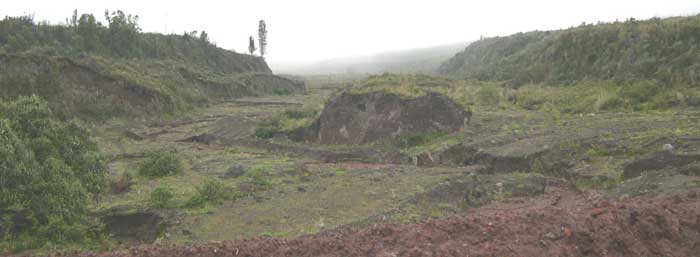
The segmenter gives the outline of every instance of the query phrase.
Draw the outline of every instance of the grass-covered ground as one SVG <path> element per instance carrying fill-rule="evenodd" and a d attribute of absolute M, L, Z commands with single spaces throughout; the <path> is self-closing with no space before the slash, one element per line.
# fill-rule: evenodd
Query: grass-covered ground
<path fill-rule="evenodd" d="M 493 89 L 488 85 L 471 86 L 456 88 L 428 85 L 432 89 L 464 93 L 449 95 L 455 99 L 468 99 L 458 102 L 474 111 L 473 122 L 460 132 L 430 136 L 411 146 L 391 145 L 347 146 L 320 145 L 289 141 L 283 138 L 260 139 L 255 137 L 256 129 L 271 119 L 278 119 L 280 114 L 323 103 L 334 89 L 311 83 L 309 94 L 302 95 L 247 98 L 213 105 L 177 119 L 139 124 L 117 120 L 93 128 L 101 148 L 113 158 L 109 165 L 110 179 L 119 180 L 124 173 L 132 173 L 134 183 L 127 192 L 106 194 L 93 209 L 99 213 L 155 212 L 167 218 L 167 228 L 156 242 L 188 243 L 256 236 L 288 237 L 314 233 L 346 225 L 362 227 L 377 222 L 412 222 L 431 217 L 441 217 L 496 201 L 526 197 L 537 197 L 542 181 L 565 180 L 583 190 L 598 192 L 603 197 L 622 197 L 647 192 L 680 191 L 700 187 L 698 177 L 669 173 L 656 175 L 654 181 L 670 186 L 650 186 L 648 179 L 622 181 L 623 166 L 628 162 L 657 152 L 663 143 L 673 143 L 679 153 L 699 151 L 697 141 L 683 141 L 682 138 L 698 138 L 700 133 L 696 125 L 700 117 L 697 111 L 679 108 L 657 111 L 636 111 L 627 108 L 614 111 L 572 113 L 542 109 L 530 110 L 508 101 L 500 90 L 492 96 L 481 91 Z M 402 164 L 385 164 L 372 158 L 369 163 L 348 162 L 324 163 L 311 151 L 337 151 L 369 149 L 398 152 L 408 159 L 431 154 L 436 157 L 458 145 L 474 147 L 485 153 L 503 158 L 525 158 L 534 154 L 542 154 L 541 158 L 530 160 L 518 170 L 507 170 L 494 174 L 483 173 L 478 166 L 462 166 L 446 161 L 416 167 L 409 160 Z M 160 178 L 151 178 L 139 175 L 142 154 L 156 150 L 173 151 L 182 160 L 184 172 Z M 366 84 L 378 79 L 407 81 L 411 85 L 402 84 L 392 88 L 380 82 L 374 90 L 388 90 L 411 96 L 404 88 L 420 88 L 422 81 L 444 81 L 427 78 L 412 79 L 390 75 L 369 79 L 349 91 L 369 90 Z M 192 205 L 204 185 L 213 180 L 223 185 L 220 199 Z M 151 195 L 155 188 L 170 187 L 174 196 L 165 207 L 154 205 Z M 214 139 L 182 140 L 198 135 L 214 135 Z M 552 163 L 569 162 L 566 169 L 552 169 Z M 465 186 L 478 185 L 464 198 Z M 497 100 L 490 103 L 489 96 Z"/>

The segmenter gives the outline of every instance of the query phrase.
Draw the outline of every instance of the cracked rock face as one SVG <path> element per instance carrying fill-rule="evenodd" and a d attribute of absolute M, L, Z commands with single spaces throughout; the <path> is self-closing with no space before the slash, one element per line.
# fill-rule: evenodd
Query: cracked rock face
<path fill-rule="evenodd" d="M 380 92 L 361 94 L 351 94 L 345 93 L 334 99 L 328 104 L 315 124 L 313 133 L 314 141 L 325 144 L 362 144 L 396 137 L 403 133 L 453 132 L 462 129 L 467 114 L 464 110 L 445 96 L 440 94 L 434 93 L 412 99 L 404 99 L 397 95 Z"/>

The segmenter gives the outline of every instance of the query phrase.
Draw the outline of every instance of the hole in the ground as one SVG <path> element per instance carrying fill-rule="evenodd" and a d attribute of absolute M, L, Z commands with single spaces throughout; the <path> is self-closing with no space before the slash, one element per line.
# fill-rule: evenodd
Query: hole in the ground
<path fill-rule="evenodd" d="M 147 212 L 135 212 L 137 213 L 119 214 L 111 214 L 103 218 L 107 232 L 111 234 L 115 239 L 123 243 L 152 243 L 165 232 L 166 225 L 163 218 L 158 214 Z"/>

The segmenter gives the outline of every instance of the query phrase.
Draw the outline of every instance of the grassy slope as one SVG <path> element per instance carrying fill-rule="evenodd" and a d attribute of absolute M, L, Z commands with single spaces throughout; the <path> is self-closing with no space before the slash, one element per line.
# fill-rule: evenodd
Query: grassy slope
<path fill-rule="evenodd" d="M 482 80 L 505 81 L 517 86 L 530 83 L 563 84 L 573 84 L 586 80 L 609 80 L 617 84 L 627 84 L 642 80 L 652 80 L 665 86 L 671 85 L 694 86 L 700 85 L 700 54 L 698 46 L 700 39 L 700 16 L 655 19 L 642 21 L 630 20 L 624 22 L 606 23 L 595 25 L 590 24 L 564 30 L 520 33 L 505 37 L 489 38 L 475 42 L 442 65 L 439 71 L 443 74 L 474 77 Z"/>
<path fill-rule="evenodd" d="M 67 25 L 36 24 L 30 17 L 7 17 L 0 22 L 0 57 L 3 61 L 0 73 L 0 98 L 11 99 L 19 95 L 37 94 L 49 100 L 53 108 L 66 115 L 77 115 L 84 118 L 101 119 L 118 116 L 141 117 L 178 114 L 220 99 L 254 95 L 285 94 L 302 91 L 286 79 L 272 77 L 270 69 L 262 58 L 228 51 L 215 46 L 204 35 L 165 35 L 150 33 L 141 33 L 136 23 L 102 25 L 89 20 Z M 282 80 L 279 91 L 272 88 L 266 80 Z M 131 39 L 119 44 L 113 42 L 123 38 Z"/>

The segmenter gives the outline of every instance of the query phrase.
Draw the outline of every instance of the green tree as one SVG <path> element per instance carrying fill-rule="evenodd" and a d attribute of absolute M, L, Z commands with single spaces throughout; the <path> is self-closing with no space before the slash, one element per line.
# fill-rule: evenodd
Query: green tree
<path fill-rule="evenodd" d="M 209 39 L 208 35 L 205 31 L 201 31 L 199 39 L 204 43 L 209 43 Z"/>
<path fill-rule="evenodd" d="M 119 10 L 110 14 L 108 10 L 105 13 L 105 17 L 109 25 L 108 36 L 107 36 L 110 48 L 113 54 L 124 57 L 129 57 L 138 56 L 139 54 L 138 48 L 140 39 L 138 36 L 141 31 L 141 29 L 138 24 L 139 15 L 125 14 L 123 11 Z"/>
<path fill-rule="evenodd" d="M 102 42 L 101 32 L 103 28 L 102 24 L 96 21 L 94 15 L 90 14 L 82 14 L 77 22 L 76 31 L 80 37 L 83 49 L 90 51 L 96 51 L 101 48 Z"/>
<path fill-rule="evenodd" d="M 40 247 L 47 244 L 65 244 L 86 242 L 90 240 L 88 224 L 92 223 L 87 214 L 86 208 L 91 196 L 101 191 L 105 183 L 106 164 L 105 159 L 89 136 L 87 131 L 75 122 L 58 120 L 53 114 L 45 101 L 35 95 L 0 105 L 0 248 L 6 247 L 16 250 Z"/>
<path fill-rule="evenodd" d="M 259 38 L 259 42 L 258 47 L 259 47 L 260 55 L 262 58 L 267 52 L 266 48 L 267 44 L 267 35 L 266 24 L 264 20 L 260 20 L 259 23 L 258 34 Z"/>
<path fill-rule="evenodd" d="M 253 36 L 250 36 L 249 41 L 249 45 L 248 50 L 251 55 L 253 55 L 256 50 L 257 50 L 255 46 L 255 42 Z"/>

